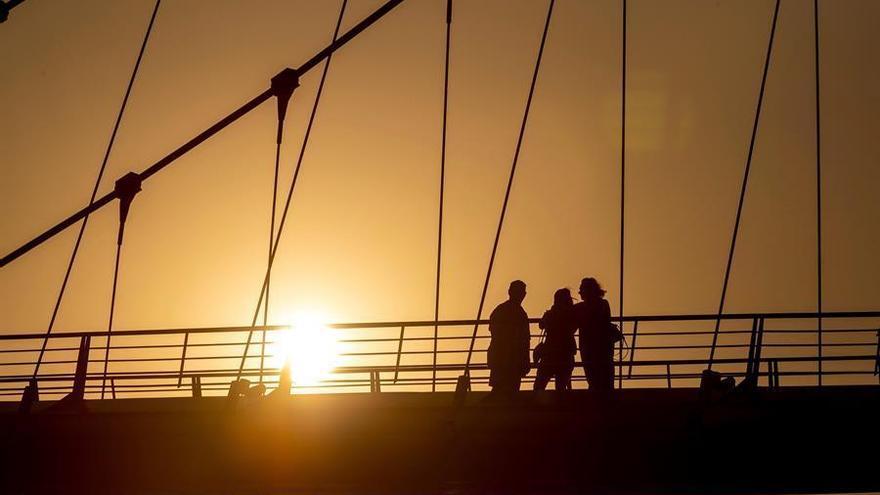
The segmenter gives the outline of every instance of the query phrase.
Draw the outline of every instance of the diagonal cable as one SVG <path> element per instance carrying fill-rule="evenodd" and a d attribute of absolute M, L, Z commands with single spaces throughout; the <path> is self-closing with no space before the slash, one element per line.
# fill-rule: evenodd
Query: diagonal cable
<path fill-rule="evenodd" d="M 776 0 L 761 81 L 753 125 L 745 168 L 735 219 L 731 241 L 724 277 L 720 301 L 713 336 L 708 363 L 708 369 L 712 369 L 724 306 L 735 248 L 748 181 L 761 112 L 766 83 L 777 24 L 780 0 Z"/>
<path fill-rule="evenodd" d="M 555 0 L 549 0 L 548 10 L 528 95 L 515 150 L 505 194 L 488 266 L 477 313 L 476 320 L 470 342 L 465 367 L 464 375 L 469 377 L 469 369 L 479 325 L 483 310 L 488 287 L 490 281 L 498 246 L 516 170 L 536 84 L 552 15 Z"/>
<path fill-rule="evenodd" d="M 110 155 L 135 81 L 160 5 L 162 0 L 157 0 L 151 14 L 149 22 L 117 116 L 114 125 L 90 198 L 89 204 L 94 203 Z M 36 378 L 45 353 L 49 337 L 52 332 L 78 252 L 88 221 L 90 212 L 87 212 L 84 217 L 73 248 L 58 296 L 56 300 L 45 337 L 42 342 L 41 347 L 33 374 L 33 378 Z"/>
<path fill-rule="evenodd" d="M 270 87 L 254 97 L 206 129 L 139 173 L 141 180 L 145 181 L 165 168 L 274 96 L 276 92 Z M 0 268 L 7 265 L 76 223 L 87 215 L 105 206 L 114 200 L 119 199 L 118 192 L 114 190 L 95 200 L 17 248 L 0 259 Z M 293 70 L 301 77 L 377 22 L 405 0 L 389 0 L 369 15 L 297 68 Z"/>
<path fill-rule="evenodd" d="M 814 31 L 815 85 L 815 111 L 816 151 L 816 220 L 817 242 L 817 327 L 818 385 L 822 386 L 822 373 L 823 365 L 822 361 L 823 349 L 823 321 L 822 314 L 823 308 L 822 245 L 822 205 L 821 140 L 820 95 L 820 79 L 819 50 L 820 46 L 819 31 L 819 11 L 818 0 L 814 0 Z"/>
<path fill-rule="evenodd" d="M 276 235 L 274 241 L 274 245 L 270 251 L 267 267 L 251 326 L 255 327 L 259 315 L 259 311 L 264 299 L 264 295 L 268 299 L 267 295 L 271 271 L 288 214 L 292 198 L 298 179 L 301 167 L 325 84 L 326 79 L 332 59 L 332 51 L 327 57 L 319 83 L 318 88 L 297 160 L 292 180 L 288 192 Z M 241 358 L 237 378 L 241 377 L 246 361 L 253 335 L 253 329 L 249 331 L 244 351 Z M 333 43 L 336 43 L 347 5 L 348 0 L 343 0 L 333 35 Z"/>
<path fill-rule="evenodd" d="M 626 61 L 627 53 L 627 0 L 622 0 L 622 22 L 621 27 L 622 31 L 621 68 L 621 159 L 620 180 L 620 203 L 619 280 L 620 291 L 619 296 L 619 325 L 622 333 L 624 329 L 624 294 L 625 226 L 625 208 L 626 146 L 626 85 L 627 65 Z M 623 339 L 619 344 L 619 388 L 623 388 Z"/>
<path fill-rule="evenodd" d="M 452 15 L 452 0 L 447 0 L 444 75 L 442 125 L 441 152 L 440 167 L 437 251 L 435 287 L 434 321 L 432 375 L 432 391 L 436 391 L 437 357 L 439 330 L 436 323 L 439 319 L 440 287 L 442 246 L 443 222 L 444 195 L 447 142 L 448 93 L 449 85 L 450 46 Z"/>

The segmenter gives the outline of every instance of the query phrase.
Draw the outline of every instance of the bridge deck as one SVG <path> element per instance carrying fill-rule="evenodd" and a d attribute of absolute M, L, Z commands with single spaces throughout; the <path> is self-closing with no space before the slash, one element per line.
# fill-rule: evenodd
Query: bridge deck
<path fill-rule="evenodd" d="M 451 393 L 331 394 L 231 402 L 223 398 L 126 399 L 84 402 L 78 407 L 65 409 L 51 404 L 39 404 L 28 417 L 15 414 L 13 404 L 2 404 L 0 419 L 6 436 L 2 491 L 88 493 L 105 491 L 135 493 L 270 493 L 484 493 L 488 492 L 565 493 L 599 490 L 622 492 L 684 491 L 689 492 L 842 492 L 880 490 L 875 454 L 880 435 L 880 387 L 830 387 L 763 390 L 706 404 L 699 401 L 694 389 L 623 390 L 607 403 L 581 390 L 566 395 L 522 393 L 512 402 L 492 402 L 483 393 L 471 393 L 463 405 L 456 406 Z"/>

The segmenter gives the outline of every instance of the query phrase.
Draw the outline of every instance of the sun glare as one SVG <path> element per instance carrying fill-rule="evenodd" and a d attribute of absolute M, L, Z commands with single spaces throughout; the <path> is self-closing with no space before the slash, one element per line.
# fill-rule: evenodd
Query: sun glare
<path fill-rule="evenodd" d="M 294 386 L 304 386 L 317 385 L 329 375 L 337 365 L 339 356 L 338 343 L 333 331 L 327 327 L 324 319 L 314 314 L 299 314 L 292 318 L 288 329 L 280 332 L 276 339 L 273 355 L 276 367 L 281 368 L 288 362 L 290 366 L 290 373 Z"/>

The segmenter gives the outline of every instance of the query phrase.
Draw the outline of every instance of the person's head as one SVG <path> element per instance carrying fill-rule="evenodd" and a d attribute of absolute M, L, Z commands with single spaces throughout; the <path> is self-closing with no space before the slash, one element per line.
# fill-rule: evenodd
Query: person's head
<path fill-rule="evenodd" d="M 592 277 L 582 278 L 579 290 L 579 294 L 583 300 L 598 298 L 603 298 L 605 291 L 596 279 Z"/>
<path fill-rule="evenodd" d="M 526 296 L 526 285 L 523 281 L 519 280 L 515 280 L 510 283 L 508 291 L 509 296 L 510 300 L 515 302 L 518 304 L 522 303 Z"/>
<path fill-rule="evenodd" d="M 554 294 L 554 302 L 553 306 L 562 308 L 569 307 L 573 306 L 573 301 L 571 293 L 568 288 L 562 288 L 557 290 Z"/>

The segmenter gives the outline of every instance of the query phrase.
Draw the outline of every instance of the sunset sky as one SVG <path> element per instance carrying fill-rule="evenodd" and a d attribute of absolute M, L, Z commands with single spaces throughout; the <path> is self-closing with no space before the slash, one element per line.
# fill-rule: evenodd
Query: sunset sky
<path fill-rule="evenodd" d="M 409 0 L 335 55 L 273 272 L 269 323 L 280 323 L 297 311 L 319 311 L 332 321 L 421 320 L 433 318 L 445 22 L 445 0 Z M 628 14 L 626 312 L 630 314 L 712 313 L 717 309 L 773 11 L 773 1 L 630 0 Z M 619 1 L 557 1 L 486 306 L 503 301 L 509 280 L 518 278 L 529 284 L 525 310 L 537 317 L 550 304 L 553 290 L 594 275 L 606 286 L 615 314 L 618 302 L 621 34 Z M 154 1 L 24 2 L 0 28 L 0 249 L 4 255 L 87 203 Z M 274 156 L 275 104 L 270 101 L 145 183 L 133 206 L 126 229 L 114 328 L 249 325 L 265 270 Z M 128 170 L 139 172 L 265 88 L 280 69 L 299 65 L 331 41 L 339 1 L 165 1 L 161 6 L 99 195 Z M 447 174 L 440 318 L 474 318 L 546 12 L 546 1 L 456 1 L 452 29 Z M 728 297 L 727 311 L 814 311 L 816 307 L 815 132 L 812 2 L 783 0 Z M 825 1 L 820 6 L 825 310 L 877 310 L 880 299 L 880 201 L 876 193 L 880 178 L 880 3 L 869 0 Z M 0 332 L 45 332 L 78 225 L 0 270 Z M 55 328 L 59 331 L 106 328 L 118 214 L 115 204 L 93 215 Z M 320 74 L 314 69 L 293 96 L 282 154 L 281 195 L 286 192 Z M 382 2 L 351 0 L 342 29 L 354 25 Z"/>

